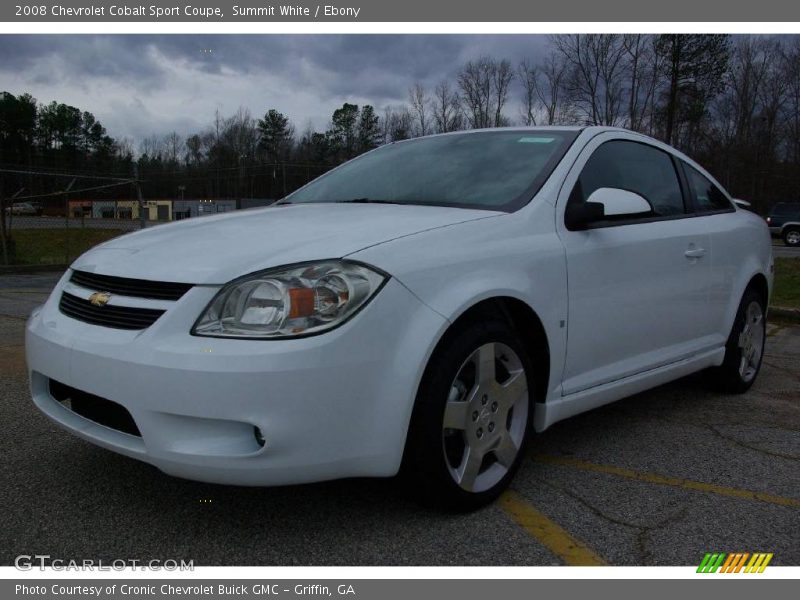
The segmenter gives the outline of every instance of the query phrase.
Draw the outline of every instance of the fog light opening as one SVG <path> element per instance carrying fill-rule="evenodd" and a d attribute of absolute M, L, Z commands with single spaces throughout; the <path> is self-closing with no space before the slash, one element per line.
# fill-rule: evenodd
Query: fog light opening
<path fill-rule="evenodd" d="M 256 427 L 254 427 L 254 434 L 256 442 L 257 442 L 260 447 L 264 447 L 265 445 L 265 440 L 260 428 Z"/>

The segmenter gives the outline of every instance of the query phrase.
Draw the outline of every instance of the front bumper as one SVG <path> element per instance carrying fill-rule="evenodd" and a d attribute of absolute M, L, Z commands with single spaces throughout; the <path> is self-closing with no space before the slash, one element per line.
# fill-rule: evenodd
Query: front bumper
<path fill-rule="evenodd" d="M 208 286 L 194 287 L 149 328 L 139 332 L 110 329 L 71 319 L 60 313 L 58 303 L 66 275 L 45 305 L 31 316 L 26 329 L 26 350 L 33 401 L 42 412 L 67 430 L 97 445 L 149 463 L 171 475 L 210 482 L 247 485 L 281 485 L 355 476 L 391 476 L 398 471 L 416 390 L 432 346 L 447 322 L 392 278 L 356 317 L 337 329 L 317 336 L 291 340 L 239 340 L 196 337 L 188 334 L 194 321 L 219 288 Z M 130 413 L 141 435 L 129 435 L 78 415 L 50 395 L 50 379 L 121 405 Z M 266 441 L 263 447 L 257 443 L 253 428 L 258 428 Z"/>

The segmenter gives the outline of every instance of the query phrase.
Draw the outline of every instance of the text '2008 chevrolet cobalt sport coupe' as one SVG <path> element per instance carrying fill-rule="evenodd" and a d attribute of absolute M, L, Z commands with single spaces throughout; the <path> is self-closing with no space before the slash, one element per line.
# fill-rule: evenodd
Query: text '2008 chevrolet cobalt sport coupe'
<path fill-rule="evenodd" d="M 591 127 L 506 129 L 440 135 L 385 145 L 332 170 L 272 207 L 184 221 L 129 234 L 97 246 L 74 262 L 44 305 L 33 313 L 27 325 L 27 353 L 33 401 L 46 415 L 81 438 L 183 477 L 227 484 L 280 485 L 356 476 L 409 475 L 410 486 L 448 506 L 470 508 L 492 500 L 510 481 L 533 434 L 562 419 L 702 369 L 723 389 L 734 394 L 747 390 L 758 374 L 765 345 L 765 321 L 773 269 L 769 232 L 762 219 L 736 206 L 721 186 L 694 161 L 654 139 L 619 129 Z"/>

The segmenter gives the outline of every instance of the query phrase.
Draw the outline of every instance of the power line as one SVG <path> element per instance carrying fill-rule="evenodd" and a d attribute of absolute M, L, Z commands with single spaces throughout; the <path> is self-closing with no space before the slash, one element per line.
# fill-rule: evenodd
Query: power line
<path fill-rule="evenodd" d="M 66 177 L 74 178 L 91 179 L 109 180 L 130 183 L 130 178 L 125 178 L 102 176 L 86 175 L 82 175 L 58 172 L 33 171 L 13 169 L 0 168 L 0 173 L 6 173 L 43 176 Z"/>
<path fill-rule="evenodd" d="M 71 195 L 77 195 L 86 192 L 133 184 L 132 183 L 136 180 L 130 179 L 129 180 L 98 186 L 73 190 L 72 189 L 49 193 L 17 197 L 16 200 L 18 201 L 36 199 L 40 198 L 60 196 L 68 193 Z"/>
<path fill-rule="evenodd" d="M 46 169 L 49 174 L 57 175 L 70 173 L 79 174 L 80 177 L 91 178 L 95 177 L 124 178 L 128 172 L 111 172 L 101 171 L 94 168 L 63 167 L 52 166 L 46 161 L 32 160 L 34 161 L 23 163 L 0 162 L 0 168 L 7 169 L 14 169 L 28 171 L 32 169 Z"/>
<path fill-rule="evenodd" d="M 220 167 L 215 167 L 207 165 L 200 167 L 187 167 L 182 169 L 166 171 L 155 171 L 146 173 L 147 176 L 153 178 L 170 175 L 177 175 L 189 173 L 195 170 L 200 170 L 208 172 L 213 177 L 217 172 L 242 171 L 257 169 L 282 168 L 280 167 L 304 169 L 329 170 L 338 165 L 323 163 L 299 163 L 293 162 L 279 163 L 255 163 L 247 165 Z M 145 171 L 150 170 L 145 167 Z"/>

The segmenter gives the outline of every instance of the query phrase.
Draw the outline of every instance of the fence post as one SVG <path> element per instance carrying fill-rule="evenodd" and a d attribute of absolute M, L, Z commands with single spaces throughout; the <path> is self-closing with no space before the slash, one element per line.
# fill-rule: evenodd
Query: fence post
<path fill-rule="evenodd" d="M 13 213 L 12 208 L 15 199 L 19 197 L 25 189 L 24 187 L 17 190 L 10 198 L 6 199 L 0 193 L 0 241 L 2 241 L 2 246 L 4 265 L 10 265 L 9 248 L 11 240 L 11 233 L 12 217 Z M 6 216 L 6 209 L 8 209 L 8 216 Z"/>
<path fill-rule="evenodd" d="M 6 238 L 6 221 L 5 198 L 0 191 L 0 241 L 2 244 L 3 259 L 5 265 L 9 265 L 9 260 L 7 243 Z"/>

